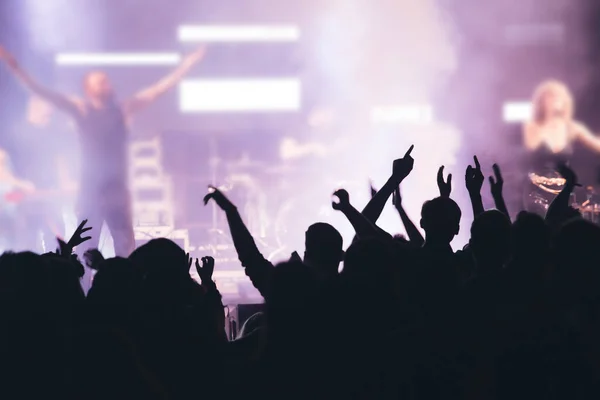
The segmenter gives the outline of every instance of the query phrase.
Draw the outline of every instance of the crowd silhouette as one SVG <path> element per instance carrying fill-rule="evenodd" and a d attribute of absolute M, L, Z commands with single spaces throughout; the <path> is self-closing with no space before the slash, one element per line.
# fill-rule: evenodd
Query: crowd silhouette
<path fill-rule="evenodd" d="M 289 260 L 275 266 L 262 255 L 236 207 L 221 191 L 211 186 L 203 204 L 215 203 L 225 215 L 242 268 L 266 301 L 264 311 L 253 316 L 244 324 L 235 340 L 227 339 L 223 302 L 212 277 L 216 262 L 210 256 L 196 261 L 168 239 L 153 239 L 126 258 L 104 259 L 98 250 L 90 250 L 78 258 L 74 251 L 95 234 L 84 220 L 69 241 L 61 241 L 55 254 L 7 253 L 0 257 L 0 356 L 2 397 L 8 399 L 50 398 L 71 399 L 319 398 L 386 399 L 593 399 L 600 395 L 600 271 L 596 266 L 600 227 L 585 220 L 569 205 L 569 196 L 578 183 L 575 173 L 565 165 L 557 166 L 566 183 L 544 218 L 522 210 L 512 221 L 503 199 L 503 178 L 497 164 L 488 185 L 497 208 L 484 211 L 481 194 L 486 180 L 477 156 L 466 169 L 464 183 L 470 196 L 474 218 L 467 247 L 455 253 L 450 244 L 458 233 L 463 212 L 452 198 L 453 182 L 441 166 L 437 178 L 439 197 L 424 202 L 418 229 L 403 209 L 400 187 L 413 170 L 412 146 L 403 157 L 393 161 L 390 177 L 361 212 L 352 205 L 350 194 L 344 189 L 335 190 L 332 208 L 346 216 L 357 235 L 345 252 L 341 234 L 330 224 L 318 222 L 307 228 L 304 255 L 294 253 Z M 408 237 L 390 234 L 377 226 L 378 217 L 391 198 Z M 80 283 L 86 269 L 98 271 L 86 296 Z M 201 284 L 190 278 L 190 268 L 197 269 Z"/>

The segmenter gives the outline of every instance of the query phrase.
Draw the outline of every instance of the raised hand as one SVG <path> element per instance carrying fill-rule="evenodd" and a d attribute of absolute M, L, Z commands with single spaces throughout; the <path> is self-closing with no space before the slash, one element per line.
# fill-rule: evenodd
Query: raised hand
<path fill-rule="evenodd" d="M 348 192 L 344 189 L 339 189 L 333 194 L 334 198 L 337 198 L 336 201 L 333 201 L 332 204 L 333 209 L 337 211 L 342 211 L 342 212 L 347 209 L 350 205 L 350 200 Z"/>
<path fill-rule="evenodd" d="M 574 171 L 569 167 L 565 164 L 560 164 L 556 167 L 561 176 L 566 180 L 566 184 L 567 186 L 572 188 L 576 186 L 581 186 L 578 182 L 578 178 Z"/>
<path fill-rule="evenodd" d="M 210 200 L 214 200 L 219 207 L 224 211 L 234 210 L 236 207 L 220 190 L 213 186 L 209 186 L 209 190 L 212 191 L 206 195 L 203 200 L 206 206 Z"/>
<path fill-rule="evenodd" d="M 502 196 L 503 190 L 504 181 L 499 166 L 496 164 L 493 165 L 494 177 L 490 176 L 489 179 L 491 190 L 492 196 L 495 197 Z"/>
<path fill-rule="evenodd" d="M 59 246 L 55 253 L 58 255 L 65 256 L 69 257 L 72 253 L 72 249 L 69 248 L 66 242 L 59 237 L 57 237 L 57 241 Z"/>
<path fill-rule="evenodd" d="M 203 284 L 207 284 L 213 282 L 212 278 L 214 271 L 215 265 L 215 261 L 213 257 L 207 256 L 201 259 L 202 263 L 202 267 L 200 264 L 200 260 L 196 258 L 195 267 L 196 265 L 196 270 Z"/>
<path fill-rule="evenodd" d="M 92 227 L 85 227 L 88 221 L 87 219 L 82 221 L 68 242 L 67 245 L 73 248 L 78 246 L 87 241 L 91 240 L 91 236 L 87 236 L 83 237 L 82 235 L 92 229 Z"/>
<path fill-rule="evenodd" d="M 466 170 L 465 179 L 466 186 L 468 191 L 471 195 L 476 194 L 480 194 L 485 178 L 481 170 L 481 167 L 479 162 L 477 156 L 474 156 L 475 167 L 469 165 Z"/>
<path fill-rule="evenodd" d="M 85 233 L 91 230 L 93 227 L 85 227 L 88 221 L 84 220 L 77 228 L 72 236 L 67 243 L 62 240 L 63 239 L 58 238 L 59 248 L 61 255 L 66 256 L 70 256 L 74 248 L 91 239 L 91 236 L 81 236 Z"/>
<path fill-rule="evenodd" d="M 447 180 L 444 180 L 444 166 L 441 166 L 438 171 L 437 176 L 437 183 L 441 197 L 449 198 L 452 190 L 452 174 L 448 174 Z"/>
<path fill-rule="evenodd" d="M 404 180 L 408 176 L 412 170 L 414 165 L 414 160 L 411 155 L 415 145 L 411 145 L 407 152 L 405 154 L 403 158 L 395 160 L 393 164 L 393 175 L 395 179 L 398 184 Z"/>
<path fill-rule="evenodd" d="M 194 260 L 192 257 L 191 258 L 189 253 L 186 253 L 186 257 L 188 265 L 188 272 L 191 268 Z"/>

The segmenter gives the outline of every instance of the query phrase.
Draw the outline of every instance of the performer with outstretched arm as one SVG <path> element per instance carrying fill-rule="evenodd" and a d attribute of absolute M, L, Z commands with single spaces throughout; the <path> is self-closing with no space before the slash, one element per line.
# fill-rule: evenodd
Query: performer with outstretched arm
<path fill-rule="evenodd" d="M 573 146 L 575 142 L 579 142 L 593 151 L 600 153 L 600 138 L 596 136 L 582 123 L 574 119 L 574 101 L 571 92 L 564 83 L 552 80 L 543 82 L 536 89 L 533 96 L 533 117 L 523 125 L 523 137 L 529 171 L 525 205 L 531 211 L 544 214 L 552 199 L 561 191 L 565 181 L 555 169 L 558 164 L 568 165 L 573 154 Z"/>
<path fill-rule="evenodd" d="M 96 230 L 95 238 L 88 242 L 88 248 L 98 247 L 100 227 L 106 222 L 114 241 L 116 255 L 128 257 L 135 245 L 129 192 L 127 182 L 128 173 L 127 158 L 127 121 L 137 112 L 143 109 L 164 93 L 177 84 L 204 56 L 205 50 L 201 48 L 186 57 L 172 73 L 154 85 L 137 93 L 131 98 L 121 103 L 117 99 L 109 78 L 105 72 L 95 71 L 89 73 L 85 76 L 83 84 L 84 97 L 80 99 L 72 98 L 54 91 L 40 84 L 25 71 L 20 66 L 13 56 L 0 46 L 0 57 L 12 72 L 26 88 L 73 118 L 78 126 L 82 165 L 79 187 L 78 216 L 80 220 L 87 219 Z"/>

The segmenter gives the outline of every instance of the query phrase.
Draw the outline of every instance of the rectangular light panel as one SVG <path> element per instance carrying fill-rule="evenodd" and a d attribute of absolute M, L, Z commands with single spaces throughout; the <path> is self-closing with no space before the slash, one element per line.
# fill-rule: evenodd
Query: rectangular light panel
<path fill-rule="evenodd" d="M 503 104 L 503 121 L 509 123 L 517 123 L 524 122 L 532 118 L 533 108 L 531 102 L 508 102 Z"/>
<path fill-rule="evenodd" d="M 301 83 L 299 79 L 290 78 L 286 79 L 256 79 L 188 80 L 183 81 L 180 86 L 180 110 L 185 113 L 192 113 L 199 112 L 203 113 L 218 112 L 290 112 L 299 111 L 301 107 Z"/>
<path fill-rule="evenodd" d="M 295 26 L 279 25 L 266 26 L 252 25 L 204 25 L 190 26 L 180 26 L 178 29 L 178 36 L 180 41 L 185 42 L 201 42 L 205 43 L 216 42 L 224 43 L 241 42 L 294 42 L 299 40 L 300 36 L 300 32 L 299 28 Z"/>
<path fill-rule="evenodd" d="M 429 105 L 424 104 L 420 105 L 400 105 L 380 106 L 372 107 L 371 112 L 371 121 L 376 124 L 398 124 L 402 123 L 415 124 L 427 124 L 433 122 L 433 108 Z"/>
<path fill-rule="evenodd" d="M 175 65 L 179 64 L 181 60 L 181 56 L 176 53 L 63 53 L 55 55 L 55 64 L 63 66 L 154 66 Z"/>

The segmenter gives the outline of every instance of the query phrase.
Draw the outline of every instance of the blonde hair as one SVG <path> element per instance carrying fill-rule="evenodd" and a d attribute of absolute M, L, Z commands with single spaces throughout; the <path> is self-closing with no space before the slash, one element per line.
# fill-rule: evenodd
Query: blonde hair
<path fill-rule="evenodd" d="M 544 123 L 547 118 L 544 102 L 544 100 L 547 94 L 552 93 L 563 98 L 566 104 L 565 111 L 563 117 L 565 120 L 570 121 L 573 119 L 574 111 L 574 101 L 572 93 L 565 84 L 557 80 L 547 80 L 538 85 L 534 92 L 532 101 L 533 105 L 533 118 L 536 123 L 540 124 Z"/>

